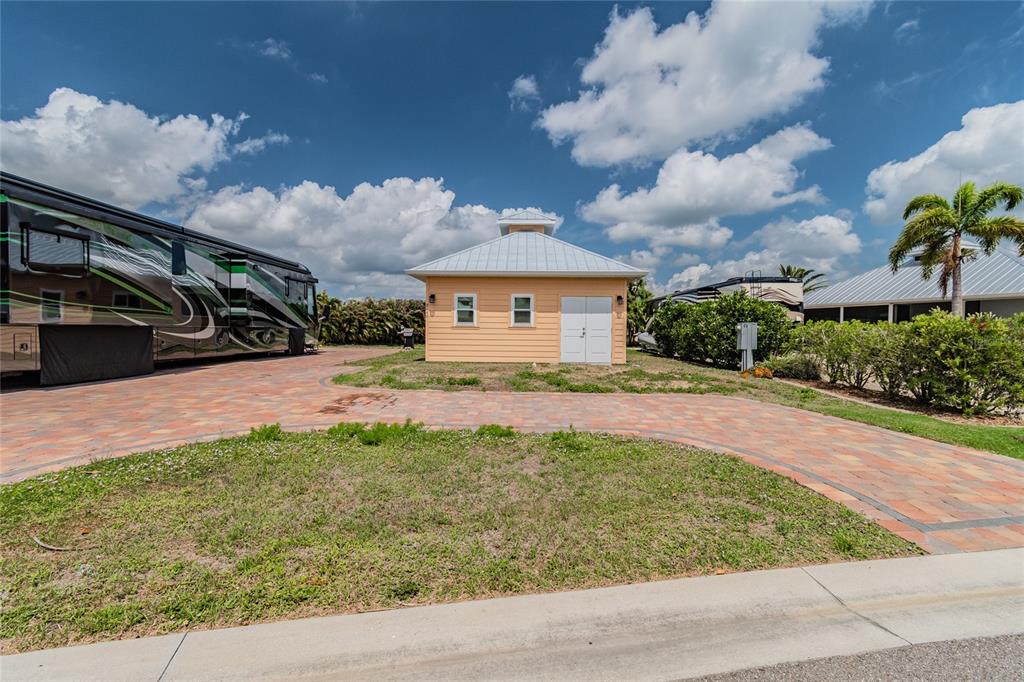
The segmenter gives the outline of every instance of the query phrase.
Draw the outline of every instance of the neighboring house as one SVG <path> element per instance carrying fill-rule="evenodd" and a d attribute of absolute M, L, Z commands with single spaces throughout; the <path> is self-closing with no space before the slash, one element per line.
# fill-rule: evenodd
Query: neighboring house
<path fill-rule="evenodd" d="M 807 294 L 804 304 L 806 321 L 819 320 L 905 321 L 936 308 L 950 310 L 949 297 L 943 298 L 938 285 L 939 267 L 930 279 L 923 279 L 919 261 L 920 253 L 914 253 L 894 275 L 889 266 L 883 266 L 825 288 Z M 1014 251 L 1001 247 L 987 256 L 975 245 L 964 244 L 969 248 L 978 249 L 977 257 L 962 265 L 962 284 L 967 314 L 987 312 L 1003 318 L 1024 311 L 1024 260 Z"/>
<path fill-rule="evenodd" d="M 720 296 L 742 290 L 752 297 L 776 303 L 785 308 L 788 316 L 793 322 L 803 322 L 803 281 L 798 278 L 779 276 L 765 276 L 749 274 L 714 283 L 677 291 L 652 299 L 652 310 L 657 308 L 666 301 L 690 303 L 697 303 L 714 299 Z"/>
<path fill-rule="evenodd" d="M 628 281 L 644 277 L 647 272 L 551 237 L 556 220 L 536 212 L 523 211 L 499 220 L 500 236 L 495 239 L 405 271 L 426 284 L 426 360 L 431 361 L 574 363 L 615 364 L 626 362 L 626 301 Z"/>

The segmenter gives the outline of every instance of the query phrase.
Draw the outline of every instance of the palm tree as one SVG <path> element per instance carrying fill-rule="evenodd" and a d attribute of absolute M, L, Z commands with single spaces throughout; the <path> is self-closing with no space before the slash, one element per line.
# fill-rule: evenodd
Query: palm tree
<path fill-rule="evenodd" d="M 906 206 L 903 217 L 906 222 L 901 233 L 889 251 L 889 262 L 895 274 L 911 251 L 921 248 L 920 260 L 923 278 L 929 279 L 937 266 L 941 266 L 939 285 L 943 298 L 951 287 L 951 313 L 959 317 L 964 316 L 961 274 L 962 263 L 976 256 L 975 250 L 962 247 L 963 236 L 968 235 L 976 239 L 986 254 L 992 253 L 1002 238 L 1010 239 L 1018 244 L 1021 255 L 1024 256 L 1024 220 L 1008 214 L 991 217 L 987 216 L 1002 203 L 1009 212 L 1024 200 L 1024 190 L 1019 186 L 1006 183 L 995 183 L 978 192 L 973 182 L 965 182 L 957 190 L 951 204 L 943 197 L 933 194 L 920 195 L 912 199 Z"/>
<path fill-rule="evenodd" d="M 779 268 L 781 276 L 801 279 L 803 282 L 803 293 L 806 294 L 830 286 L 830 283 L 823 279 L 825 275 L 814 270 L 793 265 L 780 265 Z"/>

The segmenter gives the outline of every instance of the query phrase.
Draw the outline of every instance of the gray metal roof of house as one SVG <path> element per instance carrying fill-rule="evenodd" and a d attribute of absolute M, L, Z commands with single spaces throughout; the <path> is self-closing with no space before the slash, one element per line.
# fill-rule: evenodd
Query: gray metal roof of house
<path fill-rule="evenodd" d="M 808 308 L 879 304 L 894 302 L 937 302 L 943 300 L 938 285 L 938 268 L 929 280 L 922 279 L 920 264 L 911 259 L 894 274 L 888 266 L 878 268 L 806 295 L 804 305 Z M 1001 298 L 1024 297 L 1024 259 L 1015 252 L 1001 247 L 987 257 L 982 251 L 975 260 L 964 263 L 962 274 L 963 293 L 965 298 Z"/>
<path fill-rule="evenodd" d="M 409 275 L 420 278 L 430 275 L 477 276 L 571 276 L 640 278 L 646 275 L 646 271 L 592 252 L 539 232 L 514 232 L 453 254 L 442 257 L 405 271 Z"/>
<path fill-rule="evenodd" d="M 551 235 L 557 222 L 556 218 L 534 211 L 526 209 L 503 217 L 498 220 L 500 234 L 504 235 L 509 233 L 510 226 L 517 225 L 539 226 L 543 227 L 544 234 Z"/>

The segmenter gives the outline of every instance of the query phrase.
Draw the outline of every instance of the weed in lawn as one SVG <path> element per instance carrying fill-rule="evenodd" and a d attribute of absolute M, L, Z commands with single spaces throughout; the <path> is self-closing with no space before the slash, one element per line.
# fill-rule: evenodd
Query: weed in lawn
<path fill-rule="evenodd" d="M 370 427 L 362 430 L 355 434 L 360 443 L 364 445 L 378 445 L 409 440 L 424 431 L 422 423 L 414 423 L 407 419 L 404 424 L 385 423 L 379 422 L 375 423 Z"/>
<path fill-rule="evenodd" d="M 341 439 L 350 439 L 358 436 L 366 430 L 366 424 L 361 422 L 343 422 L 327 429 L 327 433 L 334 437 Z"/>
<path fill-rule="evenodd" d="M 590 451 L 590 443 L 588 439 L 581 438 L 581 435 L 572 428 L 568 431 L 558 431 L 551 433 L 548 437 L 550 449 L 562 453 L 580 453 Z"/>
<path fill-rule="evenodd" d="M 274 423 L 251 428 L 248 436 L 250 440 L 257 442 L 268 442 L 282 439 L 283 433 L 280 423 Z"/>
<path fill-rule="evenodd" d="M 514 437 L 515 433 L 514 429 L 509 426 L 505 426 L 494 424 L 485 424 L 476 429 L 475 434 L 482 437 L 503 438 L 510 438 Z"/>

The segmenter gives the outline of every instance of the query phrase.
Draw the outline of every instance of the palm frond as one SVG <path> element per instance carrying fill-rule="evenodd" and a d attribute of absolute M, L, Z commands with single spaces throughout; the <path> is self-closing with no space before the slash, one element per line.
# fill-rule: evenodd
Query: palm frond
<path fill-rule="evenodd" d="M 987 187 L 978 193 L 971 211 L 973 217 L 982 218 L 1002 204 L 1007 211 L 1011 211 L 1024 200 L 1024 190 L 1019 186 L 1008 183 L 998 182 Z"/>
<path fill-rule="evenodd" d="M 976 200 L 976 184 L 970 180 L 961 184 L 954 195 L 952 208 L 958 217 L 962 217 L 970 212 Z"/>
<path fill-rule="evenodd" d="M 811 269 L 811 275 L 803 279 L 803 291 L 805 294 L 829 287 L 830 283 L 824 279 L 825 275 L 824 273 L 816 273 Z"/>
<path fill-rule="evenodd" d="M 905 221 L 912 215 L 927 209 L 938 208 L 942 208 L 949 209 L 950 207 L 946 199 L 940 195 L 934 194 L 926 194 L 915 197 L 908 202 L 903 214 L 903 220 Z"/>
<path fill-rule="evenodd" d="M 958 226 L 957 217 L 950 207 L 936 207 L 925 209 L 905 224 L 903 230 L 891 248 L 889 254 L 889 261 L 893 272 L 897 271 L 909 253 L 918 247 L 936 244 L 943 244 L 948 241 Z"/>
<path fill-rule="evenodd" d="M 1021 250 L 1021 255 L 1024 256 L 1024 220 L 1012 215 L 1003 215 L 984 219 L 969 227 L 966 231 L 978 240 L 986 253 L 991 254 L 1001 239 L 1008 239 L 1017 243 Z"/>
<path fill-rule="evenodd" d="M 800 267 L 800 266 L 780 264 L 779 269 L 781 277 L 791 277 L 801 279 L 807 275 L 811 271 L 806 268 Z"/>

